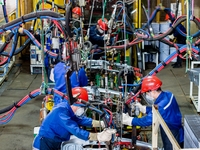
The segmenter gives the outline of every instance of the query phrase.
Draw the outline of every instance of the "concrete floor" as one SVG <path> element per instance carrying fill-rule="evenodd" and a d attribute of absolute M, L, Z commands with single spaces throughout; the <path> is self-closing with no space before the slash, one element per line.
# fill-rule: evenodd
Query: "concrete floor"
<path fill-rule="evenodd" d="M 39 96 L 29 101 L 27 104 L 26 104 L 20 108 L 18 108 L 13 118 L 8 124 L 0 126 L 0 146 L 1 144 L 0 150 L 24 150 L 31 149 L 33 138 L 33 127 L 40 125 L 39 118 L 39 111 L 41 106 L 42 96 Z M 1 85 L 0 92 L 0 110 L 8 106 L 21 99 L 30 92 L 36 89 L 40 88 L 42 78 L 41 74 L 30 75 L 29 61 L 16 61 L 16 63 L 9 74 L 8 80 Z M 185 72 L 185 67 L 175 69 L 168 65 L 162 71 L 158 73 L 158 77 L 162 78 L 163 84 L 163 90 L 169 90 L 173 92 L 176 97 L 180 107 L 183 117 L 187 114 L 197 114 L 196 110 L 190 102 L 189 95 L 189 81 L 188 76 Z M 147 73 L 152 69 L 149 69 L 144 72 Z"/>

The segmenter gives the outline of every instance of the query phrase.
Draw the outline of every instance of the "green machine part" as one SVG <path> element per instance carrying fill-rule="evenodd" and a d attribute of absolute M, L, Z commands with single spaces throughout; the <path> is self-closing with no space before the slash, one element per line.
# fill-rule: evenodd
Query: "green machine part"
<path fill-rule="evenodd" d="M 101 79 L 101 77 L 99 73 L 97 73 L 95 77 L 96 83 L 97 86 L 100 87 Z"/>

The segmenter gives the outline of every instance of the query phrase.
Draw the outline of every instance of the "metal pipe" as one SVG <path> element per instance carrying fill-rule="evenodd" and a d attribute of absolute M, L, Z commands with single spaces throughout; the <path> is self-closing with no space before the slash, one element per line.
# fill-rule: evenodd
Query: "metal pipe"
<path fill-rule="evenodd" d="M 189 0 L 187 0 L 187 19 L 186 17 L 187 21 L 187 38 L 186 42 L 187 46 L 187 52 L 189 55 L 190 51 L 190 44 L 191 46 L 190 40 L 191 36 L 190 35 L 190 22 L 191 12 L 190 14 L 191 8 L 190 10 L 191 1 Z M 187 73 L 188 61 L 188 55 L 186 55 L 186 71 Z"/>

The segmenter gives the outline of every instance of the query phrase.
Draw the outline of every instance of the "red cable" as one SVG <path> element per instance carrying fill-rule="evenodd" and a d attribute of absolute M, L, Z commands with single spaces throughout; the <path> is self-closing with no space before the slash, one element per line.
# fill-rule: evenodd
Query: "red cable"
<path fill-rule="evenodd" d="M 105 108 L 106 111 L 109 112 L 110 116 L 109 127 L 111 125 L 112 121 L 113 115 L 111 111 Z"/>

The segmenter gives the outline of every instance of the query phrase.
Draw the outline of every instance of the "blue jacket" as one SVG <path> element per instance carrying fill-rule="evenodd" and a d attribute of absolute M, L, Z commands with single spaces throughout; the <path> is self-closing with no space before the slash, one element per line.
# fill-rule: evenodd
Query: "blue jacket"
<path fill-rule="evenodd" d="M 172 93 L 168 91 L 162 91 L 154 103 L 154 104 L 158 106 L 158 110 L 170 130 L 179 130 L 180 137 L 179 138 L 179 142 L 183 142 L 184 138 L 182 124 L 182 116 L 177 102 L 176 99 Z M 132 123 L 132 125 L 137 126 L 141 126 L 143 127 L 152 125 L 152 107 L 146 107 L 146 113 L 147 115 L 141 118 L 133 118 Z"/>
<path fill-rule="evenodd" d="M 33 143 L 33 147 L 40 149 L 40 138 L 43 137 L 49 138 L 52 139 L 57 142 L 67 141 L 70 139 L 70 135 L 74 135 L 81 139 L 86 140 L 88 140 L 89 134 L 89 132 L 80 128 L 79 126 L 86 126 L 91 127 L 92 125 L 92 119 L 90 118 L 84 117 L 80 118 L 75 115 L 67 101 L 59 103 L 56 107 L 53 108 L 53 109 L 47 116 L 42 123 L 42 124 L 40 128 L 39 133 L 35 138 Z"/>
<path fill-rule="evenodd" d="M 179 130 L 182 126 L 182 116 L 177 103 L 176 99 L 172 93 L 167 91 L 162 91 L 160 95 L 158 97 L 154 103 L 156 105 L 158 105 L 158 110 L 161 115 L 166 123 L 170 130 Z M 141 127 L 150 126 L 152 125 L 152 109 L 151 107 L 147 107 L 146 110 L 147 115 L 141 118 L 134 118 L 132 121 L 132 125 L 137 126 L 143 126 Z"/>
<path fill-rule="evenodd" d="M 90 28 L 89 37 L 89 41 L 94 45 L 98 45 L 100 47 L 104 47 L 104 45 L 107 41 L 106 39 L 104 42 L 104 36 L 99 33 L 96 27 L 96 24 L 95 26 L 91 26 Z M 111 46 L 114 40 L 114 38 L 110 38 L 110 42 Z"/>
<path fill-rule="evenodd" d="M 65 75 L 67 71 L 70 68 L 64 64 L 65 63 L 60 62 L 59 63 L 55 65 L 54 70 L 54 76 L 55 84 L 54 89 L 55 89 L 63 93 L 67 94 L 66 86 L 66 82 Z M 70 78 L 71 82 L 71 86 L 72 88 L 81 86 L 79 87 L 87 86 L 88 84 L 88 79 L 86 75 L 86 73 L 84 69 L 85 68 L 80 68 L 79 72 L 78 70 L 78 75 L 77 77 L 76 72 L 73 72 Z M 54 98 L 54 105 L 56 105 L 61 102 L 63 101 L 63 99 L 55 95 Z"/>

